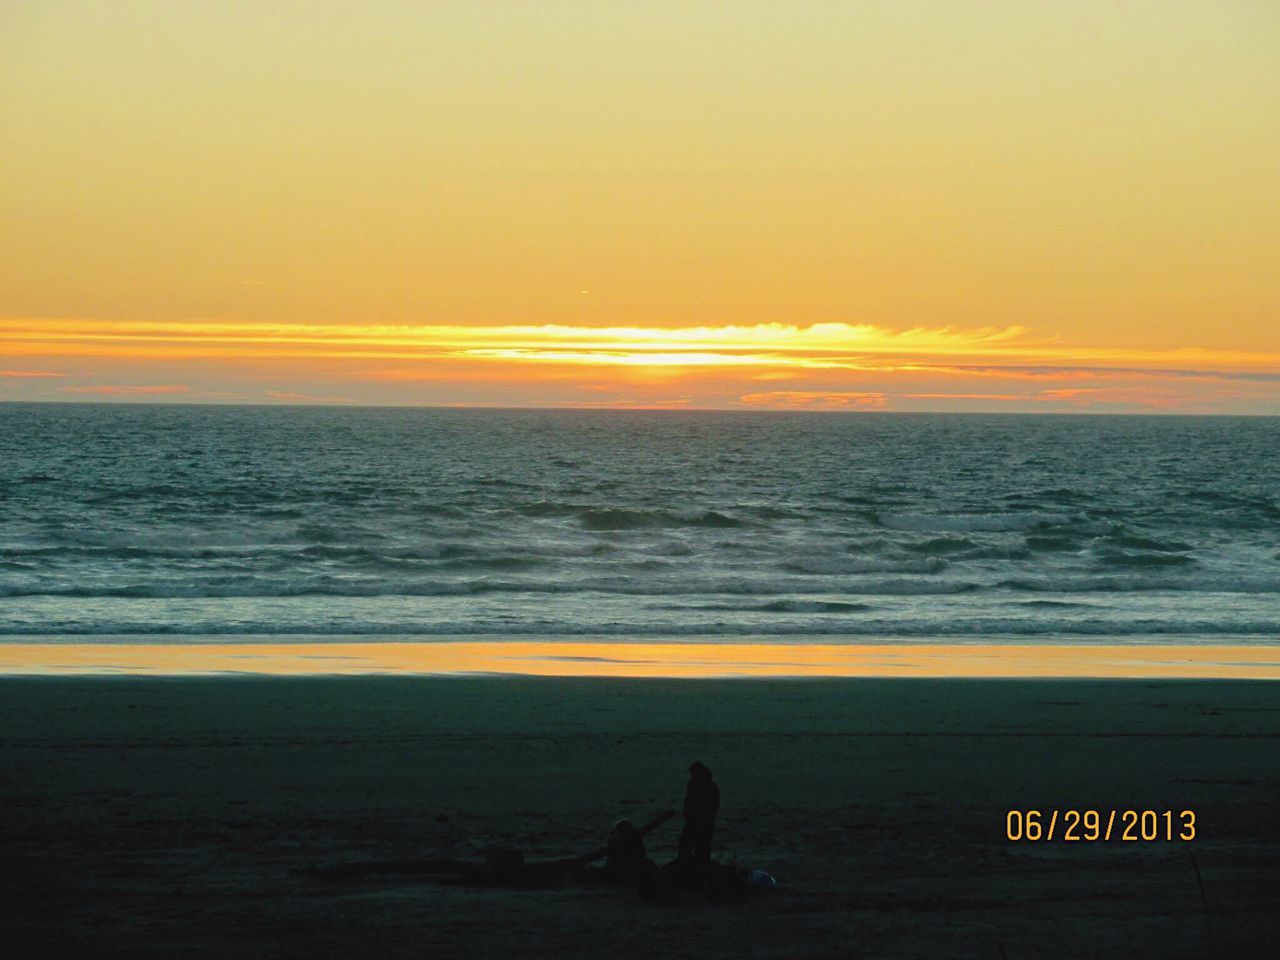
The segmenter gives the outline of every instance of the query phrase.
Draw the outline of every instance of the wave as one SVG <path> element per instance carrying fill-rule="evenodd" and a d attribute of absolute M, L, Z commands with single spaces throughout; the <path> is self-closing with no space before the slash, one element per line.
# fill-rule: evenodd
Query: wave
<path fill-rule="evenodd" d="M 73 583 L 35 583 L 0 585 L 0 598 L 38 597 L 155 599 L 337 597 L 439 597 L 502 594 L 599 594 L 634 597 L 714 594 L 735 595 L 830 593 L 834 587 L 829 579 L 769 581 L 747 578 L 696 578 L 680 576 L 647 580 L 629 576 L 577 580 L 515 580 L 484 577 L 472 579 L 392 581 L 382 577 L 355 578 L 330 576 L 278 579 L 256 576 L 206 577 L 198 580 L 150 578 L 132 581 L 97 584 Z M 979 584 L 967 581 L 930 582 L 896 578 L 839 584 L 840 592 L 865 595 L 928 595 L 971 592 L 982 588 Z"/>
<path fill-rule="evenodd" d="M 880 524 L 888 529 L 917 532 L 1008 532 L 1046 529 L 1070 524 L 1079 518 L 1072 515 L 1057 513 L 1028 512 L 1011 514 L 898 514 L 880 513 L 878 517 Z"/>
<path fill-rule="evenodd" d="M 710 603 L 683 605 L 670 605 L 663 608 L 669 610 L 744 612 L 785 613 L 809 613 L 830 614 L 863 613 L 876 609 L 873 605 L 847 601 L 780 599 L 768 602 L 735 604 L 731 603 Z"/>
<path fill-rule="evenodd" d="M 917 560 L 863 560 L 840 557 L 819 557 L 794 558 L 780 563 L 781 568 L 792 573 L 826 575 L 852 575 L 890 573 L 932 574 L 942 572 L 948 565 L 946 561 L 936 557 Z"/>
<path fill-rule="evenodd" d="M 1022 639 L 1099 638 L 1111 641 L 1144 638 L 1157 642 L 1168 638 L 1215 643 L 1232 638 L 1249 638 L 1270 645 L 1277 635 L 1277 623 L 1271 620 L 1225 619 L 1174 620 L 1160 616 L 1121 622 L 1103 618 L 1062 622 L 1028 618 L 923 619 L 919 620 L 838 618 L 781 620 L 763 624 L 756 619 L 742 622 L 641 620 L 600 623 L 523 622 L 517 625 L 502 619 L 432 622 L 414 620 L 372 621 L 293 619 L 277 616 L 260 619 L 196 618 L 170 622 L 136 619 L 81 621 L 70 619 L 25 623 L 0 620 L 0 637 L 39 639 L 43 643 L 89 638 L 195 638 L 216 642 L 222 638 L 247 637 L 296 638 L 377 637 L 409 641 L 426 638 L 478 637 L 497 639 L 600 637 L 638 639 L 689 639 L 715 637 L 728 641 L 785 642 L 785 638 L 828 637 L 835 642 L 872 642 L 904 639 L 1001 641 Z"/>
<path fill-rule="evenodd" d="M 1052 536 L 1044 535 L 1028 536 L 1025 541 L 1028 549 L 1034 552 L 1069 553 L 1077 552 L 1085 548 L 1086 542 L 1077 536 L 1067 535 Z"/>
<path fill-rule="evenodd" d="M 714 509 L 682 509 L 592 505 L 570 502 L 540 500 L 513 505 L 515 512 L 521 516 L 534 519 L 562 518 L 575 520 L 581 529 L 591 532 L 606 532 L 674 528 L 730 529 L 752 525 L 751 521 Z M 799 514 L 766 505 L 740 507 L 739 512 L 749 513 L 761 520 L 795 519 Z"/>
<path fill-rule="evenodd" d="M 1022 592 L 1069 593 L 1158 593 L 1263 594 L 1280 593 L 1280 577 L 1222 575 L 1193 577 L 1177 576 L 1123 576 L 1114 574 L 1082 577 L 1017 577 L 1000 580 L 994 586 L 1000 589 Z"/>
<path fill-rule="evenodd" d="M 1182 552 L 1191 550 L 1192 546 L 1184 542 L 1173 540 L 1164 541 L 1136 534 L 1122 532 L 1107 538 L 1108 545 L 1120 548 L 1144 551 L 1171 552 Z"/>
<path fill-rule="evenodd" d="M 856 575 L 848 572 L 859 564 L 818 560 L 803 564 L 806 576 L 738 576 L 692 575 L 662 561 L 627 563 L 616 576 L 551 577 L 481 576 L 392 578 L 385 576 L 327 575 L 273 577 L 247 573 L 196 577 L 116 577 L 99 581 L 47 579 L 24 572 L 0 583 L 0 597 L 128 598 L 147 599 L 341 597 L 456 597 L 502 595 L 563 595 L 594 594 L 635 598 L 702 595 L 775 597 L 811 594 L 861 596 L 941 596 L 955 594 L 1124 594 L 1147 593 L 1194 594 L 1280 594 L 1280 575 L 1207 575 L 1196 566 L 1124 568 L 1090 575 L 1054 575 L 978 578 L 911 572 L 891 563 L 868 563 Z M 913 561 L 923 569 L 941 568 L 945 560 Z M 509 558 L 516 573 L 525 566 L 522 557 Z"/>
<path fill-rule="evenodd" d="M 1184 494 L 1188 499 L 1211 504 L 1220 504 L 1254 510 L 1266 516 L 1274 518 L 1280 517 L 1280 501 L 1270 496 L 1254 496 L 1219 490 L 1193 490 Z"/>
<path fill-rule="evenodd" d="M 578 512 L 578 518 L 583 528 L 590 531 L 618 531 L 650 528 L 695 527 L 718 529 L 727 529 L 745 526 L 747 522 L 713 510 L 689 511 L 611 509 L 590 509 Z"/>
<path fill-rule="evenodd" d="M 616 551 L 608 544 L 571 544 L 539 543 L 530 547 L 537 553 L 514 553 L 508 546 L 481 541 L 433 541 L 404 546 L 386 545 L 367 546 L 337 542 L 313 543 L 215 543 L 195 544 L 154 539 L 149 542 L 104 539 L 98 543 L 25 545 L 0 545 L 0 566 L 11 564 L 58 566 L 85 560 L 107 563 L 126 561 L 207 561 L 223 568 L 238 560 L 244 570 L 335 563 L 355 571 L 362 568 L 468 570 L 533 568 L 563 559 L 598 557 Z M 661 553 L 665 549 L 672 555 L 679 555 L 688 548 L 676 543 L 649 548 L 649 552 Z"/>
<path fill-rule="evenodd" d="M 906 544 L 905 549 L 920 554 L 943 557 L 951 555 L 968 553 L 978 548 L 978 544 L 966 537 L 948 537 L 933 538 L 919 543 Z"/>
<path fill-rule="evenodd" d="M 1106 567 L 1145 568 L 1180 567 L 1193 567 L 1199 565 L 1195 558 L 1181 554 L 1157 552 L 1135 552 L 1107 549 L 1099 552 L 1098 557 L 1099 564 Z"/>
<path fill-rule="evenodd" d="M 1095 607 L 1095 604 L 1073 601 L 1064 601 L 1037 599 L 1038 600 L 1023 601 L 1019 602 L 1019 606 L 1034 609 L 1074 609 Z"/>

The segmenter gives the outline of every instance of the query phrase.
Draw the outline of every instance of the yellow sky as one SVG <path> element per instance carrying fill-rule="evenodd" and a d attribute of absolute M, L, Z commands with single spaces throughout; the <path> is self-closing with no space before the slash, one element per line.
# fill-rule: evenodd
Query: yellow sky
<path fill-rule="evenodd" d="M 9 0 L 0 12 L 0 399 L 115 399 L 872 409 L 1113 410 L 1280 413 L 1280 5 L 1270 2 L 695 2 L 180 2 Z"/>

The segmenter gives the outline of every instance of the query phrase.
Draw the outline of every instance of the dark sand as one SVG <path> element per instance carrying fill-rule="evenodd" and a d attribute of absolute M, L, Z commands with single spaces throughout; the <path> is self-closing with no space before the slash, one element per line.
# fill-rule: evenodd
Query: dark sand
<path fill-rule="evenodd" d="M 1280 898 L 1280 686 L 1268 682 L 938 680 L 723 681 L 386 677 L 262 679 L 0 679 L 0 802 L 3 806 L 3 936 L 7 956 L 230 957 L 972 957 L 1001 958 L 1275 956 Z M 653 906 L 624 889 L 575 884 L 549 890 L 467 889 L 411 877 L 372 877 L 338 885 L 297 874 L 308 863 L 375 857 L 468 856 L 493 843 L 520 846 L 532 857 L 570 855 L 597 847 L 616 818 L 642 819 L 679 801 L 692 759 L 709 763 L 724 794 L 716 846 L 724 857 L 774 872 L 784 889 L 740 905 Z M 1200 836 L 1194 843 L 1008 843 L 1003 833 L 1009 807 L 1194 808 Z M 650 836 L 650 853 L 662 861 L 674 853 L 678 822 Z M 1203 878 L 1207 917 L 1191 861 L 1193 851 Z"/>

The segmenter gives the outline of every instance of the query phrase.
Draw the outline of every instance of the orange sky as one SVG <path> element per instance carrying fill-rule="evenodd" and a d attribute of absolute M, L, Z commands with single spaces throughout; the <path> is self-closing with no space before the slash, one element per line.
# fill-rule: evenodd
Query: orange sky
<path fill-rule="evenodd" d="M 0 399 L 847 409 L 1280 413 L 1280 6 L 1267 2 L 866 2 L 473 2 L 462 4 L 13 0 L 0 14 Z"/>

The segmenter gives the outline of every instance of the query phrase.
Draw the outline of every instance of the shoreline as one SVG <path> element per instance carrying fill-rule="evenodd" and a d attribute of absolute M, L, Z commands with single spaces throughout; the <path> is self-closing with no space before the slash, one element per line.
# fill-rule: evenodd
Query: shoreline
<path fill-rule="evenodd" d="M 354 676 L 386 674 L 416 676 L 519 676 L 674 679 L 987 678 L 1280 680 L 1280 644 L 1072 643 L 1067 644 L 886 642 L 874 644 L 701 642 L 684 640 L 669 642 L 617 640 L 589 642 L 578 639 L 526 640 L 336 641 L 155 643 L 82 642 L 0 643 L 0 677 L 45 676 Z"/>

